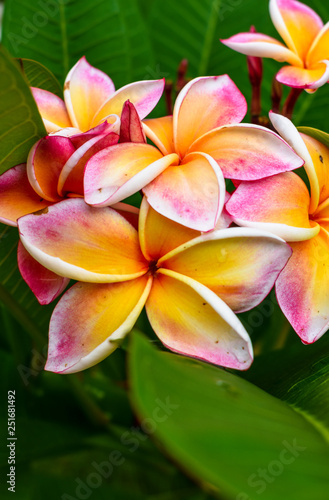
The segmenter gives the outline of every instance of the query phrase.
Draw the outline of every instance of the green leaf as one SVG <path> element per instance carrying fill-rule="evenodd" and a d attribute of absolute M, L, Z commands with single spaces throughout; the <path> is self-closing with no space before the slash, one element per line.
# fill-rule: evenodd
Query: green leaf
<path fill-rule="evenodd" d="M 36 105 L 28 85 L 14 61 L 13 62 L 4 49 L 0 47 L 0 72 L 1 76 L 0 85 L 0 174 L 12 167 L 26 161 L 30 149 L 37 140 L 46 134 L 44 126 Z"/>
<path fill-rule="evenodd" d="M 109 74 L 117 86 L 126 84 L 135 79 L 144 79 L 147 73 L 146 66 L 152 64 L 152 53 L 143 21 L 136 0 L 98 0 L 94 3 L 87 0 L 41 0 L 35 3 L 28 0 L 6 0 L 3 25 L 3 36 L 2 41 L 14 56 L 37 60 L 51 70 L 62 84 L 71 67 L 76 63 L 78 59 L 85 55 L 89 63 Z"/>
<path fill-rule="evenodd" d="M 325 335 L 315 343 L 310 345 L 305 345 L 300 342 L 292 347 L 270 353 L 256 358 L 250 370 L 244 374 L 246 378 L 271 394 L 289 403 L 299 411 L 303 412 L 323 433 L 329 436 L 329 336 Z"/>
<path fill-rule="evenodd" d="M 310 136 L 324 144 L 328 147 L 329 147 L 329 134 L 317 129 L 310 127 L 298 127 L 299 132 L 306 134 Z"/>
<path fill-rule="evenodd" d="M 63 96 L 63 91 L 58 81 L 54 75 L 46 67 L 39 63 L 35 61 L 27 59 L 19 59 L 20 64 L 23 72 L 28 82 L 31 87 L 35 87 L 43 89 L 53 93 L 62 98 Z"/>
<path fill-rule="evenodd" d="M 261 492 L 263 500 L 276 500 L 280 498 L 295 498 L 301 500 L 312 498 L 323 500 L 327 499 L 327 465 L 329 457 L 328 443 L 310 422 L 283 402 L 237 376 L 210 365 L 169 353 L 159 352 L 138 332 L 133 338 L 129 365 L 132 400 L 142 421 L 148 424 L 150 431 L 173 458 L 178 463 L 198 480 L 211 484 L 224 499 L 258 499 Z"/>

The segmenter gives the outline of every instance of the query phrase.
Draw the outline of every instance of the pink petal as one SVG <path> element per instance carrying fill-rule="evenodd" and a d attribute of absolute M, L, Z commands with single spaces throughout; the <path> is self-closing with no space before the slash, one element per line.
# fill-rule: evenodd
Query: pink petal
<path fill-rule="evenodd" d="M 41 305 L 45 305 L 49 304 L 59 296 L 64 291 L 70 280 L 57 275 L 40 264 L 27 252 L 21 242 L 18 243 L 18 266 L 23 278 L 34 294 Z"/>
<path fill-rule="evenodd" d="M 275 39 L 269 36 L 259 33 L 253 33 L 248 32 L 244 33 L 240 33 L 225 40 L 220 40 L 223 44 L 236 51 L 246 55 L 260 57 L 267 57 L 272 58 L 280 62 L 286 62 L 298 66 L 302 66 L 303 62 L 297 55 Z"/>
<path fill-rule="evenodd" d="M 324 61 L 309 69 L 300 68 L 289 66 L 285 66 L 279 70 L 276 76 L 277 80 L 282 83 L 288 86 L 296 88 L 309 89 L 316 89 L 320 87 L 326 83 L 329 79 L 329 61 Z"/>
<path fill-rule="evenodd" d="M 74 373 L 90 367 L 101 361 L 115 350 L 125 336 L 133 327 L 146 301 L 152 282 L 152 278 L 144 276 L 138 279 L 121 283 L 106 284 L 99 284 L 77 283 L 64 295 L 54 310 L 50 324 L 48 358 L 45 369 L 58 373 Z"/>
<path fill-rule="evenodd" d="M 225 197 L 225 183 L 221 170 L 213 159 L 208 155 L 201 153 L 193 153 L 186 156 L 179 166 L 175 166 L 168 168 L 152 182 L 143 189 L 149 203 L 155 210 L 167 218 L 190 228 L 201 231 L 207 231 L 214 228 L 221 213 Z"/>
<path fill-rule="evenodd" d="M 288 241 L 297 241 L 306 240 L 316 235 L 319 231 L 319 226 L 313 222 L 309 220 L 309 209 L 310 199 L 308 189 L 302 180 L 295 174 L 291 172 L 287 172 L 275 176 L 252 182 L 242 182 L 233 194 L 226 206 L 235 223 L 241 226 L 253 227 L 259 229 L 271 232 Z"/>
<path fill-rule="evenodd" d="M 92 157 L 86 164 L 84 179 L 84 189 L 86 202 L 92 205 L 99 206 L 107 206 L 118 202 L 139 191 L 171 165 L 178 163 L 178 158 L 176 154 L 164 156 L 154 147 L 147 144 L 126 143 L 114 146 L 104 149 Z"/>
<path fill-rule="evenodd" d="M 31 87 L 32 93 L 44 122 L 44 124 L 48 133 L 52 133 L 57 131 L 63 128 L 71 127 L 71 122 L 68 114 L 66 108 L 64 101 L 60 98 L 54 94 L 48 91 L 39 88 Z"/>
<path fill-rule="evenodd" d="M 329 329 L 329 237 L 328 232 L 321 228 L 320 233 L 315 237 L 307 241 L 292 243 L 293 255 L 285 268 L 281 273 L 276 283 L 276 291 L 278 302 L 283 312 L 303 342 L 308 344 L 316 341 Z"/>
<path fill-rule="evenodd" d="M 141 120 L 147 116 L 154 108 L 160 99 L 163 92 L 165 83 L 164 79 L 159 80 L 155 80 L 135 82 L 127 85 L 116 91 L 113 96 L 111 96 L 97 112 L 94 117 L 92 127 L 98 124 L 108 116 L 112 114 L 116 114 L 120 116 L 124 104 L 128 99 L 135 107 Z"/>
<path fill-rule="evenodd" d="M 230 78 L 226 75 L 211 77 L 203 77 L 197 78 L 188 83 L 179 94 L 175 103 L 173 115 L 174 142 L 176 151 L 182 158 L 186 153 L 192 143 L 201 136 L 206 133 L 217 127 L 234 123 L 239 123 L 245 116 L 247 109 L 246 101 L 244 97 Z"/>
<path fill-rule="evenodd" d="M 115 89 L 113 82 L 105 73 L 95 68 L 88 63 L 85 57 L 82 57 L 70 71 L 66 79 L 64 87 L 64 97 L 67 109 L 73 125 L 84 132 L 98 124 L 92 125 L 92 121 L 94 116 L 97 111 L 109 98 L 114 93 Z"/>
<path fill-rule="evenodd" d="M 206 134 L 196 141 L 191 146 L 190 151 L 201 151 L 208 154 L 215 159 L 221 168 L 225 178 L 243 180 L 255 180 L 298 168 L 304 164 L 303 160 L 294 152 L 290 146 L 275 133 L 263 127 L 249 124 L 239 124 L 219 128 Z"/>

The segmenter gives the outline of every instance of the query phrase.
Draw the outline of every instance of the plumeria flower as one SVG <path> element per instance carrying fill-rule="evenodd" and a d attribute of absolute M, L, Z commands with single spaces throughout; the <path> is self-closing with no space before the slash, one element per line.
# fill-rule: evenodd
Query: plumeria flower
<path fill-rule="evenodd" d="M 305 168 L 310 183 L 311 195 L 302 179 L 294 173 L 289 172 L 258 181 L 246 183 L 242 182 L 228 202 L 226 208 L 238 225 L 270 231 L 288 241 L 293 250 L 293 254 L 287 265 L 281 273 L 276 283 L 276 291 L 278 302 L 283 312 L 303 342 L 307 344 L 314 342 L 322 336 L 329 328 L 329 149 L 319 141 L 304 134 L 300 134 L 292 123 L 287 118 L 272 113 L 271 120 L 278 131 L 305 161 Z"/>
<path fill-rule="evenodd" d="M 64 101 L 53 93 L 37 88 L 32 88 L 32 92 L 48 133 L 55 132 L 64 128 L 74 128 L 81 132 L 85 132 L 99 125 L 106 120 L 110 123 L 115 122 L 120 115 L 124 102 L 129 99 L 135 106 L 141 119 L 147 116 L 153 109 L 158 102 L 163 92 L 165 79 L 135 82 L 127 85 L 116 91 L 111 78 L 101 71 L 90 65 L 83 56 L 76 64 L 67 75 L 64 86 Z"/>
<path fill-rule="evenodd" d="M 245 116 L 247 107 L 245 99 L 232 81 L 227 75 L 212 77 L 200 77 L 189 82 L 179 94 L 174 107 L 173 115 L 144 121 L 145 135 L 155 144 L 132 143 L 120 144 L 104 150 L 92 157 L 87 163 L 84 178 L 85 201 L 91 205 L 99 207 L 112 205 L 142 189 L 152 207 L 161 214 L 174 221 L 196 230 L 207 231 L 214 228 L 222 210 L 225 197 L 225 187 L 224 176 L 231 179 L 252 180 L 297 168 L 302 165 L 302 161 L 278 135 L 260 126 L 239 123 Z"/>
<path fill-rule="evenodd" d="M 18 221 L 21 240 L 25 248 L 39 263 L 55 273 L 79 281 L 65 293 L 55 308 L 50 322 L 47 370 L 62 373 L 76 372 L 92 366 L 110 354 L 135 323 L 144 305 L 152 327 L 162 342 L 173 351 L 221 365 L 238 369 L 247 369 L 252 361 L 252 347 L 248 334 L 232 310 L 245 311 L 259 303 L 269 292 L 278 274 L 291 255 L 291 249 L 282 239 L 256 230 L 241 228 L 224 229 L 201 235 L 196 231 L 173 222 L 154 211 L 144 196 L 140 211 L 138 230 L 112 207 L 96 208 L 88 206 L 82 199 L 69 199 L 49 207 L 47 213 L 26 215 Z"/>
<path fill-rule="evenodd" d="M 266 57 L 272 58 L 280 62 L 286 62 L 290 64 L 280 69 L 276 76 L 278 81 L 293 88 L 310 89 L 316 89 L 326 83 L 329 79 L 329 22 L 325 26 L 320 18 L 309 6 L 294 0 L 270 0 L 269 6 L 272 22 L 286 45 L 267 35 L 258 33 L 241 33 L 220 41 L 232 49 L 249 56 Z"/>

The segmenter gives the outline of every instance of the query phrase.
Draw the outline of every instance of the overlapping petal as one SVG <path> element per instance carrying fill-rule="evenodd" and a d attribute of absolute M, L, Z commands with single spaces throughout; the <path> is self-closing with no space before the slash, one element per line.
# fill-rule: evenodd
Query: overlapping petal
<path fill-rule="evenodd" d="M 27 162 L 27 173 L 29 181 L 34 190 L 43 198 L 51 202 L 59 201 L 61 198 L 58 193 L 57 188 L 59 177 L 63 167 L 75 151 L 75 148 L 69 138 L 58 136 L 46 136 L 37 142 L 30 151 Z"/>
<path fill-rule="evenodd" d="M 104 149 L 95 155 L 87 162 L 84 177 L 84 189 L 86 202 L 92 205 L 99 206 L 107 206 L 118 202 L 137 192 L 158 176 L 167 168 L 171 165 L 177 165 L 179 157 L 175 154 L 164 156 L 153 146 L 145 144 L 126 143 Z"/>
<path fill-rule="evenodd" d="M 32 188 L 28 180 L 26 169 L 26 164 L 20 164 L 8 170 L 0 176 L 0 222 L 13 226 L 17 226 L 17 219 L 25 215 L 38 211 L 47 207 L 50 203 L 39 196 Z"/>
<path fill-rule="evenodd" d="M 142 251 L 146 259 L 155 261 L 178 246 L 200 235 L 200 232 L 177 223 L 161 215 L 150 206 L 145 196 L 141 203 L 139 222 L 139 238 Z"/>
<path fill-rule="evenodd" d="M 296 88 L 311 89 L 316 89 L 321 86 L 325 84 L 329 79 L 329 61 L 323 61 L 312 67 L 308 69 L 301 68 L 290 66 L 286 66 L 280 69 L 276 77 L 278 81 L 288 86 Z"/>
<path fill-rule="evenodd" d="M 127 220 L 114 210 L 109 208 L 98 209 L 88 206 L 82 199 L 76 198 L 63 201 L 54 205 L 37 215 L 28 215 L 18 221 L 21 240 L 26 249 L 38 262 L 57 274 L 69 278 L 87 282 L 102 283 L 129 280 L 147 273 L 148 265 L 140 250 L 137 231 Z"/>
<path fill-rule="evenodd" d="M 185 157 L 179 166 L 173 166 L 168 168 L 152 182 L 143 189 L 149 203 L 157 212 L 178 223 L 199 231 L 207 231 L 214 228 L 224 205 L 225 195 L 225 183 L 222 172 L 211 156 L 203 153 L 191 153 Z"/>
<path fill-rule="evenodd" d="M 329 194 L 327 187 L 328 183 L 327 172 L 327 167 L 329 163 L 329 152 L 327 148 L 316 140 L 312 139 L 304 134 L 300 134 L 292 122 L 287 118 L 275 113 L 270 113 L 270 118 L 274 126 L 279 133 L 305 162 L 304 165 L 310 184 L 311 192 L 311 200 L 309 210 L 311 214 L 316 210 L 320 202 L 320 197 L 322 202 Z"/>
<path fill-rule="evenodd" d="M 307 67 L 311 67 L 320 61 L 327 60 L 329 59 L 329 21 L 326 24 L 317 35 L 307 55 L 306 61 Z"/>
<path fill-rule="evenodd" d="M 70 279 L 59 276 L 37 262 L 25 249 L 21 242 L 19 242 L 17 255 L 18 265 L 21 275 L 32 291 L 41 305 L 45 305 L 50 303 L 58 297 L 64 290 L 69 283 Z"/>
<path fill-rule="evenodd" d="M 292 243 L 293 254 L 288 264 L 281 273 L 276 283 L 276 291 L 278 302 L 282 310 L 303 342 L 308 344 L 316 341 L 328 330 L 329 324 L 329 236 L 327 231 L 321 228 L 320 233 L 315 237 L 307 241 Z"/>
<path fill-rule="evenodd" d="M 50 321 L 48 360 L 44 369 L 59 373 L 73 373 L 90 367 L 101 361 L 117 348 L 125 335 L 131 330 L 143 307 L 149 293 L 152 282 L 152 278 L 144 276 L 140 278 L 122 283 L 102 284 L 77 283 L 65 294 L 56 307 Z"/>
<path fill-rule="evenodd" d="M 71 127 L 71 122 L 64 102 L 61 98 L 50 92 L 42 89 L 31 87 L 32 94 L 37 104 L 38 108 L 43 120 L 47 133 L 52 133 L 57 131 L 63 128 Z"/>
<path fill-rule="evenodd" d="M 249 367 L 253 359 L 252 346 L 248 335 L 240 321 L 223 301 L 213 292 L 192 279 L 172 271 L 161 269 L 158 273 L 146 304 L 146 311 L 152 327 L 160 339 L 169 349 L 182 354 L 199 358 L 223 366 L 243 370 Z"/>
<path fill-rule="evenodd" d="M 129 100 L 124 103 L 121 116 L 120 139 L 120 143 L 130 142 L 137 143 L 146 143 L 145 133 L 144 133 L 141 120 L 140 119 L 136 109 L 132 103 Z"/>
<path fill-rule="evenodd" d="M 111 78 L 101 71 L 90 65 L 83 56 L 70 71 L 66 78 L 64 88 L 64 97 L 66 106 L 73 126 L 84 132 L 92 128 L 91 124 L 95 115 L 98 110 L 109 98 L 115 92 L 115 88 Z"/>
<path fill-rule="evenodd" d="M 197 139 L 214 128 L 230 124 L 239 123 L 245 116 L 247 109 L 246 100 L 234 83 L 227 75 L 210 77 L 203 77 L 197 78 L 188 83 L 179 94 L 175 103 L 173 115 L 173 130 L 175 149 L 181 158 L 185 155 L 191 144 Z"/>
<path fill-rule="evenodd" d="M 276 134 L 261 126 L 246 124 L 238 124 L 219 128 L 209 132 L 194 142 L 188 151 L 201 151 L 213 157 L 219 165 L 223 173 L 225 178 L 241 180 L 255 180 L 283 172 L 295 169 L 303 165 L 303 160 L 295 153 L 291 147 Z"/>
<path fill-rule="evenodd" d="M 118 134 L 112 133 L 107 133 L 109 134 L 96 135 L 80 146 L 68 159 L 62 169 L 59 176 L 57 189 L 58 193 L 62 197 L 72 193 L 82 196 L 84 195 L 84 188 L 83 184 L 84 180 L 84 172 L 87 161 L 98 152 L 113 145 L 117 144 L 119 138 Z"/>
<path fill-rule="evenodd" d="M 247 32 L 245 33 L 240 33 L 227 39 L 221 40 L 223 44 L 236 51 L 246 55 L 260 57 L 267 57 L 272 58 L 280 62 L 287 62 L 296 66 L 302 66 L 303 64 L 302 60 L 292 51 L 275 39 L 264 34 L 258 33 Z"/>
<path fill-rule="evenodd" d="M 315 236 L 320 230 L 319 226 L 314 222 L 309 220 L 309 207 L 310 199 L 307 187 L 299 176 L 291 172 L 287 172 L 281 174 L 254 182 L 242 182 L 233 194 L 226 206 L 235 223 L 241 226 L 253 227 L 271 232 L 279 236 L 287 241 L 300 241 L 309 239 Z"/>
<path fill-rule="evenodd" d="M 143 127 L 146 135 L 160 150 L 164 155 L 170 154 L 175 152 L 173 136 L 173 120 L 172 116 L 167 116 L 154 119 L 148 119 L 143 122 Z"/>
<path fill-rule="evenodd" d="M 298 54 L 301 59 L 305 60 L 306 55 L 316 36 L 323 26 L 322 20 L 311 8 L 304 4 L 295 0 L 270 0 L 270 14 L 274 25 L 284 41 L 291 50 Z"/>
<path fill-rule="evenodd" d="M 92 121 L 92 126 L 95 126 L 112 114 L 116 114 L 120 116 L 124 103 L 129 99 L 135 107 L 141 120 L 147 116 L 151 112 L 158 102 L 163 92 L 165 82 L 163 78 L 159 80 L 148 80 L 136 82 L 127 85 L 116 91 L 100 108 L 95 115 Z"/>
<path fill-rule="evenodd" d="M 245 228 L 232 228 L 212 232 L 201 236 L 185 243 L 160 259 L 158 265 L 189 277 L 201 283 L 214 292 L 232 309 L 239 312 L 251 309 L 261 302 L 271 290 L 278 275 L 291 255 L 291 249 L 283 240 L 269 233 L 257 230 Z"/>

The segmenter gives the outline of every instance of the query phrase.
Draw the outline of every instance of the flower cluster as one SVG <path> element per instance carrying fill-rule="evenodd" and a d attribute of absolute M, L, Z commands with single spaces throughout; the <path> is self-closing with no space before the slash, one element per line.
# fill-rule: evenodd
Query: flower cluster
<path fill-rule="evenodd" d="M 163 344 L 173 351 L 235 369 L 248 369 L 253 359 L 252 343 L 247 332 L 236 314 L 253 308 L 263 300 L 275 284 L 279 306 L 304 343 L 315 342 L 329 327 L 329 308 L 327 280 L 329 276 L 329 185 L 328 180 L 329 148 L 315 139 L 299 133 L 290 120 L 272 112 L 271 119 L 277 132 L 259 125 L 242 123 L 247 111 L 245 98 L 228 75 L 195 78 L 186 84 L 177 97 L 172 115 L 146 119 L 162 96 L 164 80 L 136 82 L 115 91 L 112 80 L 82 58 L 69 72 L 64 87 L 64 100 L 42 89 L 31 89 L 48 133 L 32 147 L 25 164 L 15 166 L 0 176 L 0 221 L 19 228 L 18 263 L 21 273 L 41 304 L 48 304 L 60 295 L 72 280 L 77 281 L 61 298 L 55 308 L 50 322 L 47 370 L 62 373 L 72 373 L 92 366 L 111 353 L 133 327 L 144 306 L 151 326 Z M 253 56 L 270 56 L 292 65 L 280 71 L 277 78 L 288 85 L 314 89 L 328 79 L 326 43 L 328 30 L 311 10 L 293 0 L 270 0 L 272 19 L 288 47 L 264 35 L 253 33 L 236 35 L 224 42 L 230 47 Z M 311 193 L 298 175 L 292 171 L 304 166 L 309 178 Z M 127 204 L 127 198 L 139 192 L 143 195 L 139 208 Z M 236 186 L 233 193 L 226 192 L 226 178 Z"/>

